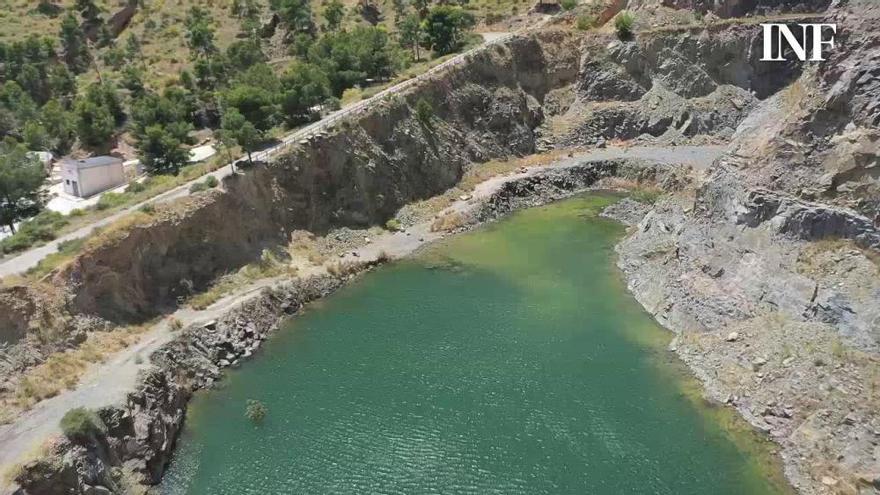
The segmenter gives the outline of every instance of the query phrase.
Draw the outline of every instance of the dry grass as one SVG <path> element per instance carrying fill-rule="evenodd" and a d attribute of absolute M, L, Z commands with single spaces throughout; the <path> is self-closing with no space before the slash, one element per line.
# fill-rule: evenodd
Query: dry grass
<path fill-rule="evenodd" d="M 41 400 L 53 397 L 65 390 L 76 386 L 84 374 L 92 364 L 104 362 L 108 357 L 138 341 L 143 333 L 151 327 L 151 323 L 141 325 L 122 327 L 110 332 L 92 332 L 79 347 L 50 355 L 46 361 L 25 371 L 12 391 L 0 397 L 0 421 L 7 421 L 21 411 L 28 409 Z"/>
<path fill-rule="evenodd" d="M 264 250 L 260 260 L 245 266 L 237 271 L 222 277 L 208 290 L 191 298 L 188 304 L 195 309 L 201 310 L 206 308 L 226 295 L 230 294 L 258 280 L 282 276 L 295 277 L 298 271 L 296 267 L 291 266 L 289 262 L 281 260 L 270 251 Z"/>
<path fill-rule="evenodd" d="M 47 459 L 55 450 L 58 439 L 54 438 L 50 438 L 32 447 L 31 450 L 21 457 L 21 461 L 10 466 L 3 472 L 2 476 L 3 482 L 7 485 L 12 484 L 17 477 L 23 473 L 24 466 L 30 462 L 36 460 Z"/>
<path fill-rule="evenodd" d="M 601 182 L 602 187 L 614 190 L 625 191 L 632 199 L 648 205 L 654 204 L 665 192 L 652 181 L 640 181 L 619 177 L 603 178 Z"/>
<path fill-rule="evenodd" d="M 467 217 L 459 212 L 450 212 L 437 218 L 432 224 L 430 228 L 431 232 L 448 232 L 463 226 L 467 223 Z"/>
<path fill-rule="evenodd" d="M 109 244 L 117 242 L 127 236 L 132 229 L 148 225 L 155 220 L 155 215 L 141 211 L 137 211 L 125 216 L 117 221 L 112 223 L 87 239 L 83 246 L 84 250 L 93 250 Z"/>
<path fill-rule="evenodd" d="M 327 269 L 328 273 L 337 277 L 345 277 L 359 272 L 362 264 L 358 262 L 350 261 L 337 261 L 337 262 L 328 264 Z"/>

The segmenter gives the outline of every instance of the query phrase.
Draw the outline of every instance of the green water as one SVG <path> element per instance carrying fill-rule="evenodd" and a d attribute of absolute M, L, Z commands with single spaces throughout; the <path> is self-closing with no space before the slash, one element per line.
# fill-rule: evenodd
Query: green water
<path fill-rule="evenodd" d="M 161 490 L 168 494 L 419 494 L 438 493 L 461 494 L 759 494 L 784 492 L 766 445 L 743 430 L 728 411 L 708 408 L 695 399 L 694 384 L 664 349 L 668 337 L 626 292 L 614 264 L 613 246 L 623 231 L 619 225 L 596 217 L 594 212 L 611 198 L 593 195 L 523 212 L 478 232 L 450 239 L 418 259 L 382 268 L 316 305 L 284 327 L 257 358 L 229 376 L 224 389 L 198 395 L 192 406 L 177 454 Z M 244 417 L 245 402 L 252 398 L 264 402 L 269 412 L 263 423 L 255 426 Z"/>

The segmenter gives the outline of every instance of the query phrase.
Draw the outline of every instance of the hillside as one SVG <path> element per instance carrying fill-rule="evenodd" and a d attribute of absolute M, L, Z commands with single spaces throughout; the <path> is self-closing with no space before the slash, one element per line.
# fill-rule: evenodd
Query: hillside
<path fill-rule="evenodd" d="M 174 82 L 184 68 L 192 67 L 188 59 L 185 22 L 187 13 L 193 6 L 207 10 L 212 19 L 216 30 L 216 45 L 223 51 L 237 39 L 245 37 L 241 18 L 233 15 L 231 8 L 234 0 L 155 0 L 137 8 L 128 25 L 117 37 L 119 44 L 132 34 L 141 41 L 146 63 L 150 66 L 149 77 L 160 87 Z M 0 12 L 0 42 L 20 41 L 30 35 L 54 35 L 59 32 L 64 11 L 75 7 L 76 0 L 51 1 L 53 8 L 41 13 L 33 0 L 14 0 Z M 397 0 L 382 0 L 369 4 L 369 9 L 362 9 L 360 0 L 341 0 L 345 10 L 342 26 L 347 28 L 370 24 L 367 19 L 373 19 L 390 31 L 395 31 L 395 11 L 409 2 Z M 481 24 L 490 26 L 495 22 L 527 12 L 532 6 L 531 0 L 475 0 L 464 7 L 473 13 Z M 124 10 L 128 2 L 124 0 L 95 0 L 105 20 Z M 310 0 L 311 9 L 321 27 L 325 24 L 323 16 L 329 4 L 328 0 Z M 271 17 L 267 0 L 255 0 L 262 21 L 268 22 Z M 278 42 L 274 48 L 276 58 L 284 58 L 284 46 Z M 100 54 L 107 49 L 98 49 Z"/>

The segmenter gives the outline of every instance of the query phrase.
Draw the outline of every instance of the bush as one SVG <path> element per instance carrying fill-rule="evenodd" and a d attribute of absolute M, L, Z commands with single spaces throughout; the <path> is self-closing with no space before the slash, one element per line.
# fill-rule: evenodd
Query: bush
<path fill-rule="evenodd" d="M 561 0 L 560 5 L 562 9 L 567 11 L 572 9 L 577 6 L 577 0 Z"/>
<path fill-rule="evenodd" d="M 262 421 L 265 417 L 267 413 L 267 408 L 262 402 L 257 400 L 249 399 L 247 402 L 245 416 L 252 421 L 256 423 Z"/>
<path fill-rule="evenodd" d="M 399 220 L 393 218 L 389 220 L 385 223 L 385 228 L 390 231 L 398 231 L 402 230 L 402 226 Z"/>
<path fill-rule="evenodd" d="M 143 191 L 147 189 L 146 185 L 140 182 L 136 181 L 130 182 L 125 191 L 127 193 L 138 193 Z"/>
<path fill-rule="evenodd" d="M 123 205 L 131 199 L 131 196 L 127 193 L 121 193 L 107 192 L 101 196 L 95 206 L 96 209 L 102 211 Z"/>
<path fill-rule="evenodd" d="M 615 19 L 614 25 L 620 39 L 627 39 L 631 38 L 633 33 L 634 17 L 629 11 L 622 11 Z"/>
<path fill-rule="evenodd" d="M 434 112 L 432 107 L 430 103 L 424 99 L 420 98 L 416 104 L 415 111 L 416 109 L 416 118 L 423 126 L 431 128 L 432 120 L 434 116 Z"/>
<path fill-rule="evenodd" d="M 60 421 L 60 426 L 65 436 L 74 441 L 82 441 L 90 439 L 98 434 L 102 434 L 106 432 L 106 427 L 103 422 L 94 411 L 88 409 L 83 407 L 78 407 L 68 411 Z"/>
<path fill-rule="evenodd" d="M 578 30 L 585 31 L 590 29 L 594 27 L 596 19 L 592 16 L 587 14 L 583 14 L 578 16 L 576 20 L 576 27 Z"/>
<path fill-rule="evenodd" d="M 219 186 L 219 181 L 213 176 L 208 176 L 204 181 L 198 182 L 193 184 L 189 189 L 190 193 L 195 193 L 202 192 L 215 187 Z"/>
<path fill-rule="evenodd" d="M 68 218 L 57 212 L 45 210 L 27 221 L 21 223 L 17 232 L 13 235 L 3 239 L 0 243 L 0 252 L 5 253 L 11 253 L 27 249 L 37 243 L 50 241 L 56 238 L 57 232 L 69 222 Z"/>

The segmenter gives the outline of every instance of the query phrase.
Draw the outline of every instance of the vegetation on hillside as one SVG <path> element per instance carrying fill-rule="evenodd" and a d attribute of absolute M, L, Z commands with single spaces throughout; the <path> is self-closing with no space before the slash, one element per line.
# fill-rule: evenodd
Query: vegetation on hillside
<path fill-rule="evenodd" d="M 390 81 L 412 64 L 463 49 L 477 18 L 463 6 L 424 0 L 394 0 L 390 14 L 370 0 L 350 4 L 350 0 L 189 0 L 183 10 L 165 1 L 141 2 L 127 27 L 113 23 L 113 15 L 121 6 L 113 1 L 74 0 L 59 2 L 41 2 L 37 8 L 26 10 L 25 30 L 13 29 L 0 35 L 0 178 L 0 222 L 9 227 L 38 213 L 45 202 L 40 187 L 46 175 L 27 151 L 51 151 L 57 155 L 107 153 L 123 140 L 132 143 L 147 172 L 154 176 L 177 175 L 187 166 L 194 130 L 211 130 L 226 149 L 240 149 L 250 156 L 278 135 L 279 128 L 297 126 L 318 119 L 322 113 L 339 107 L 343 93 Z M 44 233 L 48 222 L 33 223 L 35 235 L 20 235 L 1 244 L 3 252 L 13 252 L 50 239 L 57 233 Z M 121 205 L 138 190 L 112 196 L 96 207 L 102 211 Z M 276 26 L 265 27 L 270 14 L 281 22 Z M 12 22 L 0 14 L 0 27 Z M 19 12 L 25 6 L 16 4 L 11 9 Z"/>

